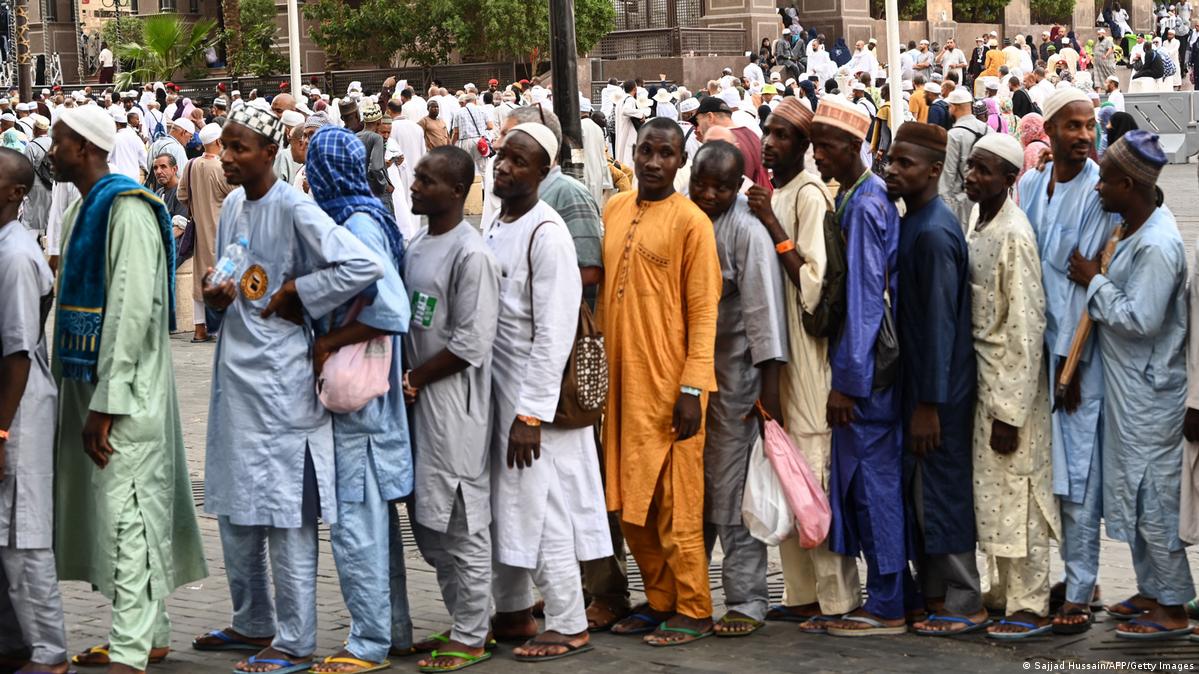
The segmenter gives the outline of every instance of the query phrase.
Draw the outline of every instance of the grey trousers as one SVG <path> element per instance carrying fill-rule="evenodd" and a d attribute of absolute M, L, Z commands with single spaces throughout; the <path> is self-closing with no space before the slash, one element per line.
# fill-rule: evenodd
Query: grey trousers
<path fill-rule="evenodd" d="M 920 544 L 916 566 L 918 583 L 925 598 L 944 598 L 944 608 L 946 612 L 963 616 L 976 614 L 983 609 L 980 577 L 974 551 L 949 554 L 925 554 Z M 917 468 L 913 480 L 913 494 L 916 518 L 920 530 L 916 536 L 921 536 L 925 523 L 921 471 Z"/>
<path fill-rule="evenodd" d="M 33 661 L 54 666 L 65 661 L 67 656 L 63 609 L 58 584 L 54 554 L 51 549 L 19 549 L 14 547 L 0 546 L 0 652 L 20 652 L 29 649 Z"/>
<path fill-rule="evenodd" d="M 722 568 L 722 581 L 726 611 L 734 611 L 754 620 L 763 621 L 769 606 L 769 593 L 767 579 L 767 548 L 765 544 L 752 537 L 744 525 L 709 524 L 705 524 L 705 542 L 710 559 L 715 541 L 719 537 L 723 553 Z"/>
<path fill-rule="evenodd" d="M 441 533 L 413 521 L 415 539 L 422 556 L 435 570 L 445 606 L 453 621 L 450 638 L 473 648 L 484 646 L 490 625 L 492 570 L 492 555 L 490 527 L 485 527 L 473 534 L 468 533 L 464 499 L 459 491 L 452 511 L 447 532 Z"/>

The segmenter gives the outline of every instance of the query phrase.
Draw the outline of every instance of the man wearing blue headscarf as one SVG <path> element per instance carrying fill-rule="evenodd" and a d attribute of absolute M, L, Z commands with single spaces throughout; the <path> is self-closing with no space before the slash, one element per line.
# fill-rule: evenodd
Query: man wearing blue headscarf
<path fill-rule="evenodd" d="M 316 672 L 358 672 L 384 665 L 389 651 L 406 652 L 412 643 L 398 515 L 390 503 L 413 493 L 413 465 L 402 383 L 402 333 L 408 332 L 409 302 L 399 271 L 403 240 L 392 214 L 371 192 L 367 179 L 367 152 L 364 144 L 349 129 L 327 126 L 318 130 L 309 143 L 306 165 L 307 180 L 314 200 L 332 219 L 385 258 L 383 277 L 332 313 L 330 322 L 320 324 L 312 354 L 318 378 L 327 359 L 340 348 L 381 338 L 390 342 L 389 391 L 355 412 L 334 415 L 334 435 L 338 522 L 331 527 L 333 551 L 344 599 L 353 621 L 345 648 L 312 668 Z"/>

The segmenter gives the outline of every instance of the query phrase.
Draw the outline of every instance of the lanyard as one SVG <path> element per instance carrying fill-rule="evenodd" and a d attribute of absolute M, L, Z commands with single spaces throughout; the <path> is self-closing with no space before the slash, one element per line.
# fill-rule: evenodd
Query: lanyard
<path fill-rule="evenodd" d="M 844 196 L 837 208 L 835 214 L 836 219 L 839 225 L 843 212 L 848 202 L 856 191 L 865 181 L 871 174 L 871 170 L 867 169 L 864 172 L 844 195 Z"/>

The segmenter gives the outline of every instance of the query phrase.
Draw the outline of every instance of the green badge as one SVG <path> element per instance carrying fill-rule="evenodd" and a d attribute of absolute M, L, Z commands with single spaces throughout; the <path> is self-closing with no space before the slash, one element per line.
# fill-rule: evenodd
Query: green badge
<path fill-rule="evenodd" d="M 412 303 L 412 319 L 415 324 L 425 328 L 427 328 L 431 326 L 438 302 L 437 298 L 418 291 L 414 291 Z"/>

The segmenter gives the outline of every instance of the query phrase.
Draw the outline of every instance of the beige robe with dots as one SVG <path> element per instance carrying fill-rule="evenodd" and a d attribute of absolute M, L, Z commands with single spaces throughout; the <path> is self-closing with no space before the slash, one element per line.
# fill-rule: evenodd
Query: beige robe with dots
<path fill-rule="evenodd" d="M 999 608 L 1006 604 L 1009 613 L 1026 609 L 1043 615 L 1047 608 L 1049 585 L 1049 538 L 1058 539 L 1060 529 L 1059 512 L 1052 488 L 1051 423 L 1047 373 L 1042 364 L 1042 348 L 1045 325 L 1045 301 L 1038 250 L 1031 226 L 1021 209 L 1009 198 L 995 218 L 978 231 L 978 206 L 972 210 L 968 232 L 971 263 L 972 319 L 975 348 L 978 360 L 978 396 L 974 429 L 974 484 L 978 543 L 990 561 L 991 588 L 987 604 Z M 992 451 L 990 440 L 994 419 L 1019 428 L 1018 450 L 1007 456 Z"/>

